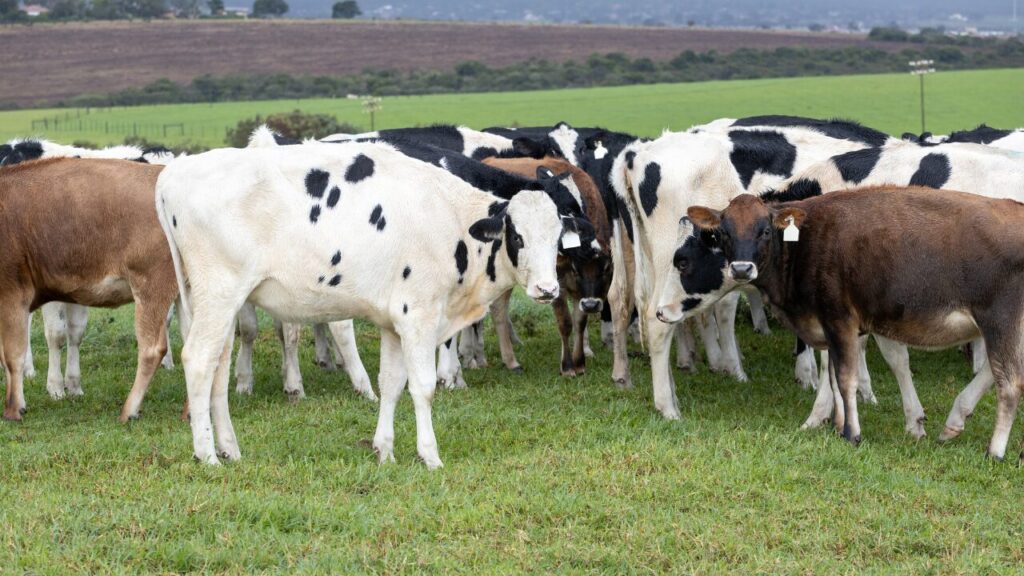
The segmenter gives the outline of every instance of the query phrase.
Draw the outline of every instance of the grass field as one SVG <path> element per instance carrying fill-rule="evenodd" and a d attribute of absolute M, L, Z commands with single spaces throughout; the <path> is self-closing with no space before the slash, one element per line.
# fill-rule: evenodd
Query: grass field
<path fill-rule="evenodd" d="M 37 318 L 33 339 L 39 375 L 25 386 L 29 409 L 23 424 L 0 424 L 0 547 L 0 573 L 368 573 L 858 573 L 1018 573 L 1023 561 L 1024 514 L 1015 504 L 1023 473 L 1012 462 L 994 464 L 982 456 L 994 422 L 994 398 L 984 397 L 962 437 L 944 446 L 935 441 L 954 398 L 970 376 L 969 365 L 957 351 L 910 354 L 918 391 L 928 416 L 927 439 L 915 442 L 905 432 L 897 385 L 873 346 L 869 358 L 879 405 L 860 408 L 865 442 L 853 449 L 830 430 L 799 431 L 814 396 L 792 384 L 792 338 L 775 324 L 772 337 L 755 335 L 742 311 L 739 337 L 750 382 L 741 384 L 700 367 L 694 375 L 675 372 L 683 419 L 667 423 L 654 411 L 646 359 L 631 360 L 635 390 L 619 391 L 610 382 L 611 354 L 592 338 L 596 354 L 583 378 L 565 379 L 557 375 L 558 341 L 550 309 L 515 299 L 512 313 L 524 345 L 517 351 L 526 374 L 515 376 L 498 367 L 466 372 L 469 390 L 437 393 L 433 418 L 445 469 L 431 473 L 417 460 L 412 402 L 404 396 L 396 415 L 396 464 L 379 466 L 368 444 L 376 423 L 376 406 L 356 396 L 345 376 L 315 368 L 310 333 L 305 335 L 301 359 L 307 398 L 293 406 L 281 391 L 280 353 L 266 317 L 256 353 L 256 391 L 252 397 L 230 394 L 243 460 L 216 469 L 192 461 L 190 428 L 179 416 L 185 392 L 181 369 L 158 371 L 138 421 L 122 426 L 115 421 L 135 371 L 131 308 L 93 312 L 83 348 L 83 398 L 54 402 L 45 393 L 45 344 Z M 543 125 L 561 119 L 651 134 L 722 116 L 779 113 L 853 117 L 891 132 L 916 129 L 916 85 L 910 75 L 698 84 L 534 93 L 385 99 L 381 123 L 387 127 L 445 120 L 479 126 L 514 122 Z M 1024 70 L 937 74 L 928 78 L 931 128 L 940 132 L 984 121 L 1003 126 L 1024 125 Z M 294 108 L 337 112 L 342 119 L 363 121 L 357 103 L 317 101 L 122 109 L 92 113 L 140 121 L 187 121 L 221 129 L 240 116 Z M 377 330 L 359 324 L 359 349 L 374 381 L 378 364 Z M 2 136 L 24 135 L 28 122 L 45 111 L 0 113 Z M 95 133 L 52 133 L 52 139 L 104 141 Z M 1022 446 L 1019 424 L 1006 451 L 1011 461 Z M 495 366 L 500 359 L 488 326 L 488 357 Z"/>
<path fill-rule="evenodd" d="M 851 117 L 873 127 L 895 134 L 920 131 L 918 79 L 907 74 L 756 80 L 507 93 L 397 97 L 385 98 L 376 122 L 379 129 L 445 122 L 480 128 L 493 125 L 550 125 L 563 120 L 579 126 L 597 125 L 650 137 L 667 128 L 677 130 L 720 117 L 737 117 L 760 114 L 791 114 L 818 117 Z M 210 104 L 150 106 L 85 110 L 25 110 L 0 112 L 0 139 L 38 135 L 62 142 L 83 140 L 99 144 L 119 143 L 133 131 L 149 140 L 171 144 L 187 140 L 211 146 L 223 146 L 225 130 L 243 118 L 299 108 L 307 112 L 332 113 L 340 119 L 369 129 L 369 119 L 358 100 L 318 99 Z M 1024 69 L 941 72 L 927 77 L 927 128 L 936 133 L 972 127 L 981 122 L 1000 127 L 1024 126 Z M 64 119 L 58 130 L 46 129 L 37 121 L 58 116 Z"/>
<path fill-rule="evenodd" d="M 518 353 L 527 373 L 517 377 L 495 367 L 468 372 L 469 390 L 439 393 L 433 407 L 444 469 L 432 473 L 416 460 L 414 417 L 408 396 L 401 401 L 396 422 L 396 464 L 379 466 L 367 445 L 376 424 L 375 406 L 355 395 L 344 376 L 314 367 L 309 333 L 301 356 L 308 398 L 292 406 L 280 390 L 279 351 L 266 319 L 257 350 L 256 392 L 251 398 L 231 394 L 232 409 L 243 452 L 241 462 L 214 469 L 192 461 L 190 429 L 178 416 L 185 395 L 180 368 L 158 372 L 139 421 L 122 426 L 115 421 L 135 368 L 130 309 L 94 312 L 83 350 L 84 398 L 57 402 L 46 397 L 42 374 L 27 386 L 29 410 L 24 423 L 0 425 L 3 507 L 0 511 L 0 557 L 9 572 L 251 572 L 670 573 L 997 573 L 1014 571 L 1021 563 L 1022 514 L 1016 504 L 1022 474 L 1014 464 L 988 462 L 981 456 L 993 423 L 993 400 L 985 397 L 963 437 L 945 447 L 934 442 L 954 396 L 969 377 L 968 365 L 956 351 L 911 355 L 920 397 L 930 418 L 928 438 L 917 443 L 905 434 L 897 387 L 875 350 L 869 357 L 880 405 L 861 408 L 866 441 L 855 450 L 829 430 L 798 431 L 813 397 L 792 384 L 791 339 L 777 328 L 773 337 L 755 336 L 744 319 L 740 336 L 750 383 L 741 384 L 701 369 L 693 376 L 676 373 L 683 421 L 665 422 L 654 411 L 645 360 L 632 360 L 636 390 L 618 391 L 609 383 L 610 354 L 593 338 L 598 355 L 584 378 L 557 377 L 557 341 L 549 309 L 517 300 L 513 311 L 524 345 Z M 376 330 L 360 327 L 360 349 L 370 374 L 377 374 Z M 34 342 L 38 354 L 45 345 L 37 329 Z M 498 362 L 496 347 L 488 342 L 489 360 Z M 1019 432 L 1011 439 L 1010 455 L 1019 447 Z"/>

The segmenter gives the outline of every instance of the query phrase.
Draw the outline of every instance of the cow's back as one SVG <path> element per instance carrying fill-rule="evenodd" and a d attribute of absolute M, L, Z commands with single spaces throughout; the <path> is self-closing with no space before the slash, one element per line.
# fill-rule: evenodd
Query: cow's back
<path fill-rule="evenodd" d="M 159 227 L 153 202 L 156 180 L 163 167 L 121 160 L 60 158 L 30 162 L 0 170 L 0 233 L 5 249 L 0 257 L 4 288 L 31 286 L 37 293 L 33 301 L 37 305 L 56 298 L 93 306 L 116 306 L 132 300 L 124 280 L 132 271 L 140 273 L 162 265 L 170 271 L 170 255 Z"/>

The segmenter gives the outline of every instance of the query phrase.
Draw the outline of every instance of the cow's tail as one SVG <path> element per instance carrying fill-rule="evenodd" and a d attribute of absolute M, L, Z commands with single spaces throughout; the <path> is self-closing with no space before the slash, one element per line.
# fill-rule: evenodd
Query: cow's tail
<path fill-rule="evenodd" d="M 179 289 L 179 325 L 181 329 L 183 340 L 187 338 L 188 329 L 191 325 L 191 310 L 188 287 L 182 266 L 180 253 L 167 218 L 165 200 L 163 191 L 158 180 L 155 201 L 158 220 L 167 240 L 171 255 L 177 284 Z"/>

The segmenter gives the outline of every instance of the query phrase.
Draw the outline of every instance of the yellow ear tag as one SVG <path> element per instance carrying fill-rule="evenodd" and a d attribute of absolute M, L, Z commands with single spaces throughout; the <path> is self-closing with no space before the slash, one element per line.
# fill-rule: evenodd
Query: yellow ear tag
<path fill-rule="evenodd" d="M 784 230 L 783 236 L 784 242 L 795 242 L 799 241 L 799 229 L 795 226 L 794 219 L 791 215 L 787 220 L 788 224 Z"/>
<path fill-rule="evenodd" d="M 595 159 L 602 159 L 607 155 L 608 151 L 603 145 L 603 143 L 599 141 L 594 151 L 594 155 Z"/>

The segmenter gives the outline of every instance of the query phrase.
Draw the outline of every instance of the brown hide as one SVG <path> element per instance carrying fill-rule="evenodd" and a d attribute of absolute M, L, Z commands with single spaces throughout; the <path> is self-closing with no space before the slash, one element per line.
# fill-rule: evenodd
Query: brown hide
<path fill-rule="evenodd" d="M 879 187 L 852 191 L 836 192 L 806 200 L 766 206 L 755 196 L 739 196 L 723 211 L 718 229 L 732 241 L 723 240 L 723 248 L 730 263 L 741 260 L 735 253 L 753 254 L 759 273 L 754 281 L 780 315 L 807 342 L 829 349 L 845 405 L 845 414 L 836 414 L 849 441 L 859 441 L 860 431 L 855 399 L 858 334 L 868 332 L 920 347 L 945 347 L 984 337 L 1001 404 L 989 454 L 1001 458 L 1019 398 L 1023 373 L 1022 324 L 1024 320 L 1024 206 L 1017 201 L 922 188 Z M 803 211 L 805 217 L 797 242 L 784 242 L 778 231 L 752 251 L 749 244 L 766 224 L 776 229 L 784 223 L 771 221 L 783 210 Z"/>
<path fill-rule="evenodd" d="M 4 417 L 18 420 L 25 405 L 21 393 L 21 360 L 24 350 L 27 313 L 49 301 L 60 300 L 91 306 L 113 307 L 136 302 L 136 334 L 139 344 L 139 364 L 134 385 L 121 416 L 123 420 L 135 416 L 152 375 L 166 348 L 164 319 L 178 291 L 168 245 L 157 218 L 154 202 L 156 179 L 163 167 L 121 160 L 59 158 L 29 162 L 0 170 L 0 266 L 0 349 L 7 372 L 7 400 Z"/>

